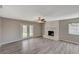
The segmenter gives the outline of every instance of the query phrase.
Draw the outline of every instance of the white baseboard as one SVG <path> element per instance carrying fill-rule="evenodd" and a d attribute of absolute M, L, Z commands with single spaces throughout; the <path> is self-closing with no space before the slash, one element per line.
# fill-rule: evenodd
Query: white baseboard
<path fill-rule="evenodd" d="M 68 40 L 59 40 L 62 41 L 74 44 L 78 44 L 79 46 L 79 42 L 75 42 Z"/>
<path fill-rule="evenodd" d="M 23 40 L 24 39 L 20 39 L 18 40 L 10 41 L 1 43 L 0 46 L 10 43 L 11 43 Z M 27 38 L 25 39 L 37 38 L 42 36 L 38 36 L 34 37 Z"/>
<path fill-rule="evenodd" d="M 23 39 L 18 39 L 20 40 L 10 41 L 1 43 L 1 46 L 6 44 L 16 42 L 21 40 Z"/>

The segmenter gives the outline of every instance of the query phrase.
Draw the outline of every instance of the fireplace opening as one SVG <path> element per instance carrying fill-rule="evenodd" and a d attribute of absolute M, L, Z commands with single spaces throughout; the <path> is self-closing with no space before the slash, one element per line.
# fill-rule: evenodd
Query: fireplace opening
<path fill-rule="evenodd" d="M 48 31 L 48 35 L 50 36 L 54 36 L 54 31 Z"/>

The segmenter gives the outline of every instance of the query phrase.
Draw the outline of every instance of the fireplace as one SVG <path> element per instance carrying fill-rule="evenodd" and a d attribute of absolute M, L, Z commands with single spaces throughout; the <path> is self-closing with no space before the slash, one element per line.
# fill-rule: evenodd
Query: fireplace
<path fill-rule="evenodd" d="M 54 31 L 48 31 L 48 35 L 50 36 L 54 36 Z"/>

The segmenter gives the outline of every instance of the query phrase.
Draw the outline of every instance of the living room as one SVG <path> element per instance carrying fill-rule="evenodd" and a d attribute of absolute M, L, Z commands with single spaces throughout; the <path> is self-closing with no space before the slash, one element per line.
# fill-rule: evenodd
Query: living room
<path fill-rule="evenodd" d="M 70 54 L 72 53 L 73 54 L 79 53 L 78 51 L 79 49 L 79 45 L 78 47 L 79 41 L 79 16 L 78 18 L 79 12 L 79 6 L 77 5 L 1 5 L 0 8 L 0 54 L 64 54 L 62 53 L 67 54 L 67 53 Z"/>

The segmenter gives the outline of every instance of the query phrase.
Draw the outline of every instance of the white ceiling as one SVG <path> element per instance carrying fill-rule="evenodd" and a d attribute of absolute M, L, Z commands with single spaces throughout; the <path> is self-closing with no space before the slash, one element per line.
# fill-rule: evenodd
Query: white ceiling
<path fill-rule="evenodd" d="M 60 20 L 65 19 L 79 17 L 79 6 L 77 5 L 5 5 L 1 8 L 0 9 L 0 16 L 11 18 L 18 19 L 27 20 L 32 21 L 36 21 L 37 17 L 41 16 L 44 17 L 45 17 L 46 21 Z"/>

